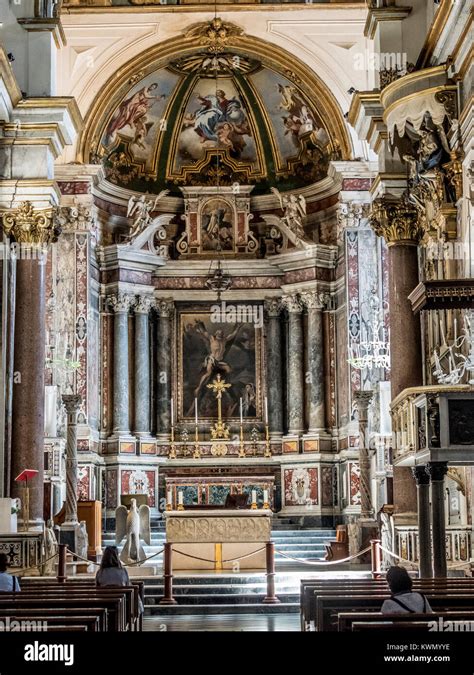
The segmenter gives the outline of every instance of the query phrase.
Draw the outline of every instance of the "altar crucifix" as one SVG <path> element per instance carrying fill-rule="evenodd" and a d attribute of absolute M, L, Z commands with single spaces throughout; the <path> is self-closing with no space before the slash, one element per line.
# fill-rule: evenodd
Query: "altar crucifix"
<path fill-rule="evenodd" d="M 223 456 L 227 454 L 227 444 L 221 441 L 229 439 L 229 428 L 222 419 L 222 395 L 224 391 L 232 386 L 231 383 L 227 383 L 222 379 L 219 373 L 216 378 L 212 383 L 205 385 L 216 394 L 218 409 L 218 420 L 211 429 L 211 437 L 213 442 L 211 446 L 211 454 L 214 456 Z"/>

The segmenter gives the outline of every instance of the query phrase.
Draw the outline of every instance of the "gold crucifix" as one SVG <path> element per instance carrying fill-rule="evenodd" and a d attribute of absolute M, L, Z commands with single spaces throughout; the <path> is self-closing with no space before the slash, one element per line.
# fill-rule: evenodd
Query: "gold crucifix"
<path fill-rule="evenodd" d="M 213 390 L 216 395 L 217 400 L 218 404 L 218 421 L 221 422 L 222 416 L 222 411 L 221 407 L 222 403 L 222 394 L 224 391 L 232 386 L 230 383 L 227 383 L 222 379 L 219 373 L 216 378 L 211 384 L 207 384 L 207 388 Z"/>

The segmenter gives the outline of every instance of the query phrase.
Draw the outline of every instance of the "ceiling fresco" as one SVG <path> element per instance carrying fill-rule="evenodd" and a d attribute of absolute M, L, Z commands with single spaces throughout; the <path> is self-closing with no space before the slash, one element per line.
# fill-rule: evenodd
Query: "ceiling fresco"
<path fill-rule="evenodd" d="M 231 185 L 237 182 L 255 186 L 253 194 L 267 193 L 272 186 L 284 190 L 294 189 L 321 180 L 326 176 L 330 159 L 335 158 L 335 145 L 331 140 L 315 103 L 310 100 L 296 83 L 271 67 L 250 56 L 229 52 L 214 54 L 198 52 L 170 62 L 147 74 L 140 73 L 129 79 L 128 86 L 110 106 L 103 120 L 98 142 L 91 160 L 102 163 L 107 181 L 135 191 L 155 193 L 165 188 L 178 195 L 182 185 Z"/>

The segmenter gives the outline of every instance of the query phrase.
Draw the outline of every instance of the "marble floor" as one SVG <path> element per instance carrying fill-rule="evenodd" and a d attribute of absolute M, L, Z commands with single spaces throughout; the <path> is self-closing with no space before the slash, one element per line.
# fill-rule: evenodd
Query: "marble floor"
<path fill-rule="evenodd" d="M 175 632 L 265 632 L 293 632 L 300 631 L 300 613 L 280 613 L 272 615 L 249 614 L 188 615 L 144 617 L 144 631 Z"/>

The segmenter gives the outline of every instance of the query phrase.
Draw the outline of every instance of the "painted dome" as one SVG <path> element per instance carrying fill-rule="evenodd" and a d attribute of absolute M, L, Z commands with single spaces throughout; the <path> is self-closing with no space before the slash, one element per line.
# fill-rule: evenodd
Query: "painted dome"
<path fill-rule="evenodd" d="M 147 73 L 142 72 L 133 76 L 110 103 L 96 138 L 100 139 L 92 149 L 92 161 L 101 162 L 108 182 L 134 191 L 154 193 L 166 188 L 173 194 L 180 194 L 179 186 L 196 186 L 245 184 L 254 186 L 253 195 L 267 193 L 272 186 L 285 190 L 296 189 L 326 178 L 329 160 L 338 156 L 338 141 L 330 137 L 327 124 L 318 112 L 318 106 L 304 91 L 297 75 L 289 70 L 281 72 L 257 59 L 240 53 L 225 52 L 218 54 L 196 52 L 171 61 Z"/>

